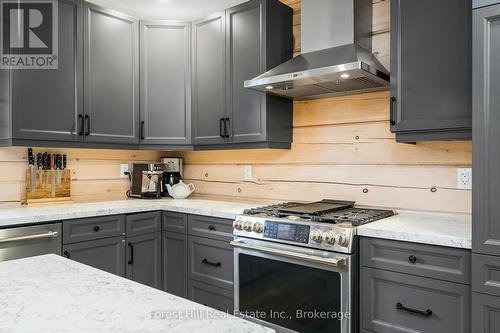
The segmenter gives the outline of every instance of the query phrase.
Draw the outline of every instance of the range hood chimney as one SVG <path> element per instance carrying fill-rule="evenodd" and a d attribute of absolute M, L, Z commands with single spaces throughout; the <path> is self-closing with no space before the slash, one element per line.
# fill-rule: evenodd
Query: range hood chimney
<path fill-rule="evenodd" d="M 327 97 L 387 89 L 389 82 L 389 76 L 388 72 L 372 53 L 372 0 L 301 0 L 301 48 L 302 54 L 286 62 L 251 80 L 245 81 L 244 87 L 292 99 L 301 100 Z"/>

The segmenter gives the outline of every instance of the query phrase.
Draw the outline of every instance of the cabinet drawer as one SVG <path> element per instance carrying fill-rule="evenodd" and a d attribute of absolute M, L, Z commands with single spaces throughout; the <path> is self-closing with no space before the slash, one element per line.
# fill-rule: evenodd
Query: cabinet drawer
<path fill-rule="evenodd" d="M 472 295 L 472 327 L 474 327 L 474 332 L 487 333 L 498 333 L 500 325 L 500 297 L 497 297 L 473 292 Z"/>
<path fill-rule="evenodd" d="M 147 233 L 156 232 L 161 231 L 161 212 L 150 212 L 146 213 L 142 213 L 126 215 L 126 231 L 127 237 L 139 235 Z"/>
<path fill-rule="evenodd" d="M 189 256 L 188 262 L 189 278 L 195 279 L 219 287 L 232 290 L 233 286 L 233 249 L 228 242 L 213 240 L 199 237 L 189 236 L 188 240 L 189 246 L 188 252 Z"/>
<path fill-rule="evenodd" d="M 479 292 L 492 295 L 500 296 L 500 257 L 490 256 L 485 255 L 473 254 L 473 268 L 472 287 L 475 292 Z"/>
<path fill-rule="evenodd" d="M 180 233 L 187 234 L 187 214 L 163 211 L 162 215 L 163 223 L 163 231 L 176 232 Z"/>
<path fill-rule="evenodd" d="M 418 332 L 439 333 L 470 333 L 470 286 L 398 273 L 363 267 L 361 271 L 361 305 L 362 327 L 373 332 L 384 333 Z M 433 313 L 424 314 L 428 310 Z"/>
<path fill-rule="evenodd" d="M 189 299 L 193 301 L 213 308 L 221 311 L 228 312 L 232 314 L 234 309 L 234 304 L 233 291 L 212 286 L 205 283 L 200 282 L 193 280 L 189 280 Z"/>
<path fill-rule="evenodd" d="M 233 221 L 228 219 L 224 219 L 212 217 L 193 215 L 189 215 L 188 220 L 189 234 L 192 235 L 216 239 L 224 241 L 228 241 L 232 240 L 233 236 Z"/>
<path fill-rule="evenodd" d="M 63 243 L 66 244 L 83 241 L 92 240 L 125 235 L 125 215 L 113 215 L 107 216 L 67 220 L 63 222 Z"/>
<path fill-rule="evenodd" d="M 370 238 L 361 238 L 361 264 L 365 266 L 433 278 L 467 284 L 471 284 L 470 268 L 471 270 L 471 251 L 468 250 L 437 246 Z"/>

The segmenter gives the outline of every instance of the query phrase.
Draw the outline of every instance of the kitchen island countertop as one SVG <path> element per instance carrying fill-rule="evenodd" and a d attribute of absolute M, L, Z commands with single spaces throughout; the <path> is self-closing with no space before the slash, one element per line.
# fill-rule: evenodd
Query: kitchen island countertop
<path fill-rule="evenodd" d="M 135 332 L 139 333 L 158 332 L 181 333 L 195 332 L 212 333 L 269 333 L 273 330 L 164 292 L 88 266 L 56 255 L 52 254 L 15 260 L 0 262 L 0 332 L 18 333 L 63 332 L 67 331 L 96 333 L 121 332 Z"/>

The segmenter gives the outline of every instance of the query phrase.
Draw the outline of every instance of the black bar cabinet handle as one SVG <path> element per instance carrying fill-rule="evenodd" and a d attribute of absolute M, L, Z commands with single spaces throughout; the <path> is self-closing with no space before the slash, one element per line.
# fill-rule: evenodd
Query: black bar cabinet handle
<path fill-rule="evenodd" d="M 224 122 L 225 124 L 225 120 L 224 118 L 220 118 L 219 128 L 220 136 L 220 137 L 225 138 L 225 133 L 223 133 L 223 128 L 225 128 Z"/>
<path fill-rule="evenodd" d="M 414 262 L 415 264 L 417 260 L 416 256 L 412 255 L 410 255 L 408 259 L 410 263 L 414 264 Z"/>
<path fill-rule="evenodd" d="M 78 124 L 79 130 L 78 134 L 79 136 L 83 136 L 84 134 L 84 125 L 83 116 L 84 115 L 80 114 L 78 116 Z"/>
<path fill-rule="evenodd" d="M 145 121 L 141 121 L 140 133 L 140 137 L 142 141 L 143 140 L 145 139 L 144 134 L 144 129 Z"/>
<path fill-rule="evenodd" d="M 89 115 L 85 115 L 85 119 L 87 124 L 87 130 L 85 134 L 85 136 L 89 136 L 90 134 L 91 128 L 90 117 Z"/>
<path fill-rule="evenodd" d="M 216 263 L 208 261 L 209 260 L 205 258 L 205 259 L 202 260 L 202 264 L 203 262 L 204 264 L 216 267 L 220 267 L 221 266 L 221 262 L 218 262 Z"/>
<path fill-rule="evenodd" d="M 63 256 L 69 259 L 70 257 L 70 255 L 68 251 L 66 250 L 63 252 Z"/>
<path fill-rule="evenodd" d="M 396 97 L 392 96 L 390 99 L 390 122 L 391 126 L 397 125 L 394 119 L 394 104 L 396 101 Z"/>
<path fill-rule="evenodd" d="M 134 249 L 133 244 L 129 242 L 128 245 L 130 251 L 129 252 L 129 256 L 128 265 L 133 264 L 134 256 Z"/>
<path fill-rule="evenodd" d="M 398 302 L 396 305 L 396 307 L 399 311 L 400 310 L 416 314 L 421 315 L 427 317 L 431 316 L 433 312 L 432 311 L 428 309 L 423 311 L 410 308 L 404 307 L 402 303 Z"/>
<path fill-rule="evenodd" d="M 230 120 L 229 118 L 224 118 L 224 130 L 225 136 L 226 138 L 230 138 L 230 136 L 228 130 L 228 124 Z"/>

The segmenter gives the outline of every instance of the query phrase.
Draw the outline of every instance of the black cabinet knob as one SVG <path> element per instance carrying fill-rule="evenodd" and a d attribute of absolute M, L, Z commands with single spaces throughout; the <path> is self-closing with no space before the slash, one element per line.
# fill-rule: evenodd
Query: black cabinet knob
<path fill-rule="evenodd" d="M 212 225 L 211 225 L 207 228 L 211 231 L 216 231 L 216 227 Z"/>
<path fill-rule="evenodd" d="M 63 256 L 69 259 L 70 257 L 70 255 L 68 251 L 66 250 L 63 252 Z"/>
<path fill-rule="evenodd" d="M 417 260 L 416 256 L 412 255 L 410 255 L 408 259 L 410 263 L 414 264 L 414 262 L 415 264 Z"/>
<path fill-rule="evenodd" d="M 98 226 L 96 226 L 92 229 L 96 232 L 98 232 L 100 229 L 100 227 Z"/>

